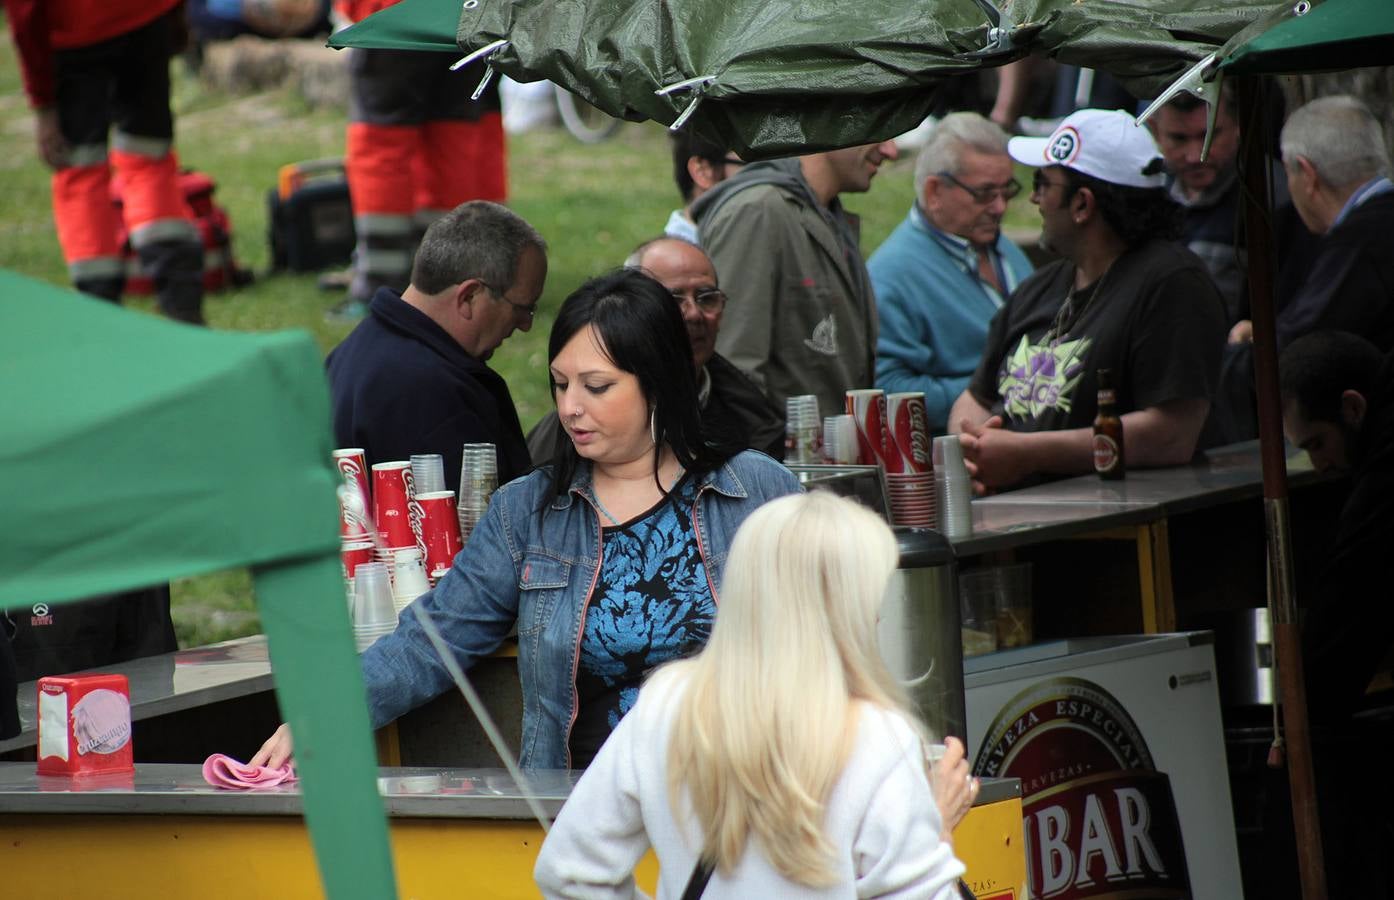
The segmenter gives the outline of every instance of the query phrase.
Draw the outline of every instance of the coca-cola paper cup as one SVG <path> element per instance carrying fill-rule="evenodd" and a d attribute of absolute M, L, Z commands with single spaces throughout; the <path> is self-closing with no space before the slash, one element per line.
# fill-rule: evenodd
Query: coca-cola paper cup
<path fill-rule="evenodd" d="M 455 494 L 451 490 L 421 494 L 418 499 L 423 511 L 422 534 L 426 548 L 425 559 L 426 573 L 433 583 L 444 575 L 452 565 L 454 557 L 461 550 L 461 544 Z"/>
<path fill-rule="evenodd" d="M 889 394 L 886 398 L 891 444 L 890 453 L 898 453 L 901 458 L 903 472 L 932 473 L 931 444 L 924 394 L 919 392 Z"/>
<path fill-rule="evenodd" d="M 418 545 L 420 508 L 415 502 L 414 478 L 409 461 L 396 461 L 376 464 L 372 466 L 374 517 L 380 536 L 380 542 L 384 547 L 393 549 Z"/>
<path fill-rule="evenodd" d="M 354 579 L 357 566 L 374 560 L 375 545 L 370 541 L 359 541 L 355 542 L 345 541 L 341 543 L 341 558 L 346 579 Z"/>
<path fill-rule="evenodd" d="M 889 441 L 887 429 L 886 400 L 884 391 L 876 388 L 846 391 L 846 412 L 853 416 L 856 425 L 858 441 L 858 463 L 864 465 L 885 465 L 888 471 L 899 472 L 903 467 L 898 458 L 892 463 L 888 458 L 887 445 Z"/>
<path fill-rule="evenodd" d="M 371 510 L 371 489 L 365 452 L 362 448 L 341 448 L 332 451 L 332 458 L 346 484 L 356 483 L 364 499 L 365 509 Z"/>

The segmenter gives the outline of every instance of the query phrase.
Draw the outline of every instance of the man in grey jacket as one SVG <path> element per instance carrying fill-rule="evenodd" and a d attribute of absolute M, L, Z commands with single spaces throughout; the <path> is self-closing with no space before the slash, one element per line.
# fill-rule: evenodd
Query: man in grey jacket
<path fill-rule="evenodd" d="M 822 415 L 842 412 L 846 390 L 873 386 L 876 313 L 871 285 L 859 246 L 858 220 L 843 209 L 838 195 L 847 192 L 866 192 L 882 161 L 898 157 L 894 143 L 889 141 L 792 158 L 751 164 L 700 197 L 691 210 L 706 249 L 721 277 L 728 300 L 716 350 L 752 378 L 781 411 L 789 395 L 816 394 Z"/>

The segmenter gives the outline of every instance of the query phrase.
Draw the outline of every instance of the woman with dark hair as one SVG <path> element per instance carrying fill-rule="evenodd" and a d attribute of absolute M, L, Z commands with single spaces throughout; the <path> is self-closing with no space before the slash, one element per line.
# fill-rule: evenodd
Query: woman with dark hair
<path fill-rule="evenodd" d="M 501 487 L 447 576 L 400 614 L 396 630 L 367 649 L 362 659 L 372 725 L 377 728 L 448 690 L 452 679 L 422 629 L 417 612 L 429 613 L 463 669 L 495 651 L 516 624 L 523 704 L 521 766 L 537 768 L 583 768 L 633 703 L 643 676 L 656 665 L 699 651 L 711 632 L 722 568 L 734 531 L 762 502 L 800 490 L 797 479 L 784 467 L 756 451 L 738 451 L 709 443 L 702 432 L 690 344 L 677 306 L 657 281 L 634 269 L 591 279 L 564 301 L 549 340 L 549 374 L 563 430 L 551 464 Z M 250 762 L 280 766 L 291 754 L 290 732 L 284 724 Z"/>

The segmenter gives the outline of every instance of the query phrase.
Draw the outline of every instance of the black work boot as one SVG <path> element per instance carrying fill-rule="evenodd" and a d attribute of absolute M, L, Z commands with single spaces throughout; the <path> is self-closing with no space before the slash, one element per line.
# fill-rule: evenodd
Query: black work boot
<path fill-rule="evenodd" d="M 125 278 L 121 276 L 103 277 L 78 279 L 74 283 L 75 289 L 87 295 L 119 305 L 125 285 Z"/>
<path fill-rule="evenodd" d="M 170 319 L 197 325 L 206 325 L 202 310 L 204 290 L 203 281 L 204 250 L 201 244 L 192 241 L 169 240 L 152 242 L 137 248 L 141 262 L 154 281 L 160 310 Z"/>

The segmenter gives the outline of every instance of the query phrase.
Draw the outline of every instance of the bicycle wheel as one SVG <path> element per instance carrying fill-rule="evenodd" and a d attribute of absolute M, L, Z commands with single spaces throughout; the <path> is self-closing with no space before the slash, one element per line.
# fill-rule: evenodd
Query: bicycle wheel
<path fill-rule="evenodd" d="M 583 143 L 598 143 L 607 139 L 620 127 L 622 121 L 607 114 L 558 85 L 554 85 L 554 93 L 559 114 L 564 126 L 570 134 Z"/>

